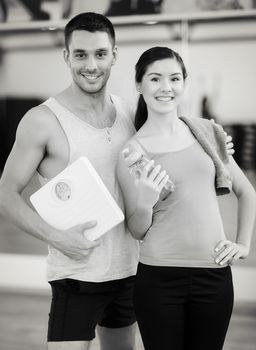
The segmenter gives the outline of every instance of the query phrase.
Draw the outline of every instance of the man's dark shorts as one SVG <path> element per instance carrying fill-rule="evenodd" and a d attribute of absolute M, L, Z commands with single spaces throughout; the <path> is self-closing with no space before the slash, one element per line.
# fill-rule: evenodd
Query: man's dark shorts
<path fill-rule="evenodd" d="M 134 276 L 123 279 L 96 283 L 79 281 L 71 279 L 63 279 L 50 282 L 52 290 L 52 302 L 49 316 L 48 337 L 48 342 L 53 341 L 87 341 L 92 340 L 95 336 L 95 329 L 97 324 L 104 327 L 111 328 L 117 328 L 129 326 L 136 321 L 133 305 L 133 300 Z"/>

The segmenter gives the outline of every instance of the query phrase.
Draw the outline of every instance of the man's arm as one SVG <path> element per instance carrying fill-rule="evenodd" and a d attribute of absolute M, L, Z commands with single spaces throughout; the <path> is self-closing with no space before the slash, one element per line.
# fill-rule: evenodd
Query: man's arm
<path fill-rule="evenodd" d="M 49 225 L 33 210 L 27 205 L 21 196 L 21 193 L 26 186 L 44 158 L 48 143 L 52 133 L 51 121 L 50 116 L 42 112 L 39 106 L 25 114 L 18 127 L 15 143 L 6 163 L 0 183 L 0 214 L 7 218 L 23 230 L 37 238 L 51 245 L 71 258 L 78 259 L 88 254 L 88 248 L 94 247 L 97 243 L 87 241 L 83 234 L 85 229 L 95 226 L 95 222 L 89 222 L 71 229 L 65 231 L 57 230 Z"/>
<path fill-rule="evenodd" d="M 226 146 L 227 152 L 229 156 L 233 155 L 235 153 L 233 141 L 232 143 L 232 137 L 225 132 L 226 138 Z"/>
<path fill-rule="evenodd" d="M 231 156 L 235 153 L 234 147 L 234 144 L 233 144 L 231 135 L 228 135 L 227 132 L 224 131 L 224 133 L 226 137 L 226 147 L 227 153 L 230 157 Z M 214 124 L 216 124 L 213 118 L 212 120 L 211 118 L 211 122 Z"/>

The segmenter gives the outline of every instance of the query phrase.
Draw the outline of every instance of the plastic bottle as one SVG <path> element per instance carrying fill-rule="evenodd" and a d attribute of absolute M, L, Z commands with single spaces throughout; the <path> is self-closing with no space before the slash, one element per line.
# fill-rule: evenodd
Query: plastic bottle
<path fill-rule="evenodd" d="M 125 158 L 129 156 L 132 152 L 134 152 L 138 153 L 138 158 L 135 162 L 130 165 L 129 166 L 130 172 L 134 175 L 136 179 L 140 178 L 142 171 L 144 168 L 151 160 L 147 158 L 144 154 L 139 154 L 137 150 L 132 149 L 130 145 L 129 148 L 124 150 L 123 154 Z M 162 190 L 160 194 L 159 199 L 162 200 L 166 199 L 170 193 L 174 192 L 175 187 L 174 183 L 169 179 L 165 185 Z M 153 170 L 154 166 L 152 166 L 152 167 L 149 171 L 149 173 Z"/>

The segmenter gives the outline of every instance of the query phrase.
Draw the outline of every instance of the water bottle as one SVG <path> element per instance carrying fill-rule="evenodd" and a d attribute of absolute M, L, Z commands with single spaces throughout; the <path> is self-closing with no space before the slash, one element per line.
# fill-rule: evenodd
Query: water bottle
<path fill-rule="evenodd" d="M 130 172 L 133 174 L 136 179 L 139 179 L 144 168 L 150 161 L 144 154 L 139 154 L 135 149 L 136 154 L 137 152 L 139 156 L 138 158 L 133 164 L 129 165 Z M 174 183 L 169 179 L 165 185 L 162 190 L 160 194 L 159 199 L 162 200 L 166 199 L 168 195 L 174 191 L 175 187 Z M 125 158 L 129 156 L 134 150 L 133 150 L 130 145 L 129 148 L 124 150 L 123 154 Z M 152 166 L 152 167 L 149 171 L 149 173 L 153 170 L 154 166 Z"/>

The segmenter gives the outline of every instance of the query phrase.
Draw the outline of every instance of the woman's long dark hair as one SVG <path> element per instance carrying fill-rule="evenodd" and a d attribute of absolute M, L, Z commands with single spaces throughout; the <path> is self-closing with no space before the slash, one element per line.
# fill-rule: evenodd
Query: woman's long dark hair
<path fill-rule="evenodd" d="M 182 70 L 183 78 L 185 80 L 187 76 L 187 72 L 183 61 L 181 57 L 178 53 L 167 47 L 152 47 L 144 52 L 140 57 L 135 67 L 135 77 L 136 83 L 141 83 L 144 75 L 149 65 L 156 61 L 165 59 L 169 58 L 176 59 L 180 65 Z M 135 126 L 137 132 L 147 120 L 148 114 L 147 106 L 142 95 L 140 95 L 137 106 L 135 117 Z"/>

